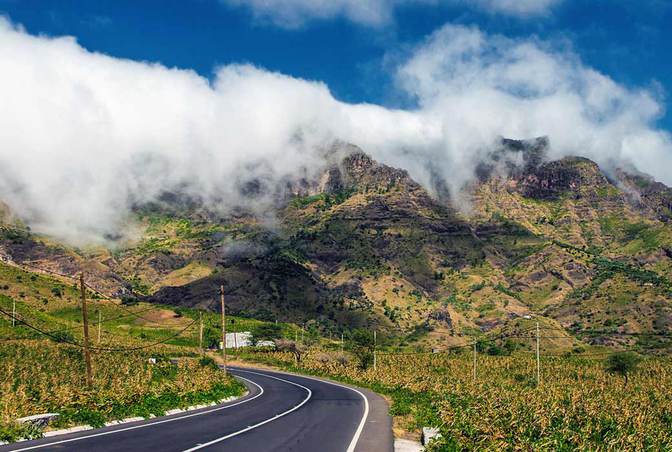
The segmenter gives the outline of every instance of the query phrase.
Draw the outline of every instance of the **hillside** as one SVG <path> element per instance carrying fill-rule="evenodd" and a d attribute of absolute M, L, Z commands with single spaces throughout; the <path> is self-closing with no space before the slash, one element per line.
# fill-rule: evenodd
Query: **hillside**
<path fill-rule="evenodd" d="M 71 275 L 85 269 L 92 287 L 111 297 L 177 306 L 218 309 L 217 288 L 223 283 L 230 311 L 238 315 L 269 320 L 316 323 L 326 332 L 348 327 L 376 326 L 411 343 L 438 348 L 467 342 L 474 336 L 525 329 L 533 315 L 541 319 L 542 327 L 555 332 L 554 345 L 566 349 L 584 344 L 626 346 L 653 349 L 667 347 L 672 327 L 672 224 L 672 189 L 632 170 L 618 169 L 607 172 L 591 161 L 577 156 L 550 162 L 546 156 L 548 140 L 517 141 L 505 139 L 478 168 L 478 178 L 459 195 L 470 202 L 468 209 L 457 210 L 445 193 L 436 197 L 412 179 L 407 172 L 378 163 L 357 147 L 339 143 L 329 150 L 328 166 L 316 180 L 289 181 L 271 218 L 242 211 L 223 217 L 196 200 L 169 193 L 155 203 L 135 207 L 135 216 L 142 236 L 134 242 L 118 243 L 112 248 L 76 249 L 35 234 L 12 217 L 7 206 L 1 209 L 4 226 L 0 234 L 0 258 L 31 272 L 48 271 Z M 264 185 L 253 180 L 240 188 L 248 196 L 257 196 Z"/>

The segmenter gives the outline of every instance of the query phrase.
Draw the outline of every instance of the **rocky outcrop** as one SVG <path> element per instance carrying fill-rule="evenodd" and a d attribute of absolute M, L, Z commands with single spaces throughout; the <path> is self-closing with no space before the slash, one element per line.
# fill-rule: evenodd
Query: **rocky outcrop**
<path fill-rule="evenodd" d="M 546 157 L 549 146 L 549 141 L 547 137 L 540 137 L 530 140 L 517 140 L 501 138 L 494 149 L 485 160 L 479 163 L 476 168 L 476 175 L 480 181 L 484 181 L 495 175 L 507 177 L 516 177 L 534 170 L 542 164 Z"/>
<path fill-rule="evenodd" d="M 567 157 L 560 160 L 549 162 L 527 170 L 518 179 L 518 185 L 524 196 L 531 198 L 553 200 L 565 195 L 573 198 L 590 197 L 600 190 L 606 190 L 613 187 L 596 163 L 588 159 L 580 157 Z"/>
<path fill-rule="evenodd" d="M 629 199 L 634 205 L 651 210 L 658 219 L 665 222 L 670 222 L 672 219 L 672 188 L 668 187 L 664 184 L 656 181 L 650 176 L 632 171 L 621 170 L 617 170 L 616 175 L 617 179 L 622 185 Z"/>

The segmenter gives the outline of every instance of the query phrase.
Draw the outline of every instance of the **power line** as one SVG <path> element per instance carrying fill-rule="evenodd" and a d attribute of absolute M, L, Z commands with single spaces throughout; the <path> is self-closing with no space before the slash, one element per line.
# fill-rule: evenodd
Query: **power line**
<path fill-rule="evenodd" d="M 181 335 L 189 328 L 197 322 L 194 320 L 176 334 L 157 342 L 135 347 L 115 348 L 93 347 L 89 347 L 91 350 L 109 352 L 123 352 L 136 351 L 148 348 L 165 343 Z M 82 344 L 52 335 L 48 332 L 41 329 L 30 324 L 24 320 L 13 317 L 13 316 L 0 307 L 0 312 L 31 329 L 50 338 L 59 343 L 64 343 L 81 348 L 85 347 Z"/>
<path fill-rule="evenodd" d="M 44 273 L 72 280 L 76 282 L 77 278 L 76 276 L 66 274 L 44 268 L 43 268 L 25 261 L 20 263 L 11 262 L 4 262 L 7 264 L 16 268 L 29 272 L 29 271 L 24 268 L 25 267 L 36 270 L 41 273 Z M 99 296 L 106 299 L 112 299 L 88 284 L 85 283 L 85 287 L 93 292 Z"/>
<path fill-rule="evenodd" d="M 113 303 L 113 305 L 128 313 L 129 314 L 123 317 L 133 316 L 137 318 L 145 321 L 149 323 L 153 323 L 159 325 L 160 325 L 160 322 L 154 321 L 146 318 L 138 314 L 150 311 L 157 308 L 154 306 L 150 307 L 144 310 L 142 310 L 138 313 L 132 311 L 124 307 L 123 304 L 119 304 Z M 110 299 L 109 301 L 114 301 Z"/>

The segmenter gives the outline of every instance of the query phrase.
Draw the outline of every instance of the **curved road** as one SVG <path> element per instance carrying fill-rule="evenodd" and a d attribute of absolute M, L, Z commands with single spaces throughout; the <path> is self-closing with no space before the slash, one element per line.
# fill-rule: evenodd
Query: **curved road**
<path fill-rule="evenodd" d="M 0 452 L 32 450 L 39 451 L 59 450 L 112 452 L 117 451 L 238 451 L 255 452 L 259 451 L 388 452 L 393 450 L 391 423 L 384 400 L 370 391 L 346 386 L 314 378 L 264 370 L 231 367 L 230 372 L 245 383 L 250 393 L 246 397 L 229 403 L 181 414 L 37 440 L 0 446 Z"/>

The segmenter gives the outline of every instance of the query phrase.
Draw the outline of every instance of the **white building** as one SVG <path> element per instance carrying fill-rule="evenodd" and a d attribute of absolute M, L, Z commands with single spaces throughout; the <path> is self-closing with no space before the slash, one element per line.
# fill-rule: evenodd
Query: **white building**
<path fill-rule="evenodd" d="M 243 347 L 252 347 L 252 333 L 248 331 L 243 332 L 227 333 L 226 336 L 226 349 L 235 349 Z M 273 341 L 260 341 L 255 345 L 258 347 L 272 347 L 275 345 Z M 221 340 L 219 346 L 220 350 L 222 346 Z"/>

